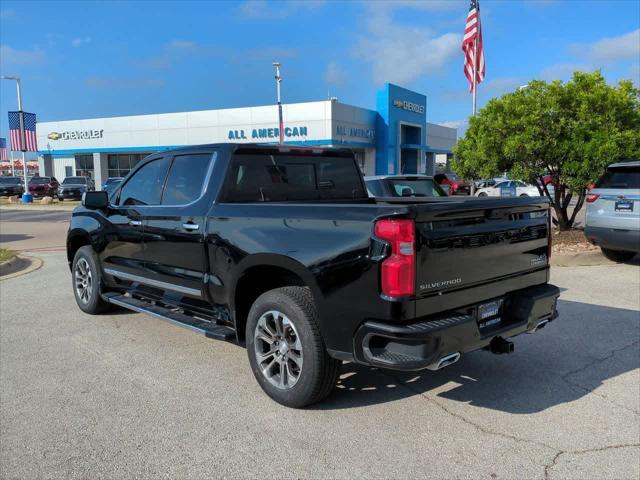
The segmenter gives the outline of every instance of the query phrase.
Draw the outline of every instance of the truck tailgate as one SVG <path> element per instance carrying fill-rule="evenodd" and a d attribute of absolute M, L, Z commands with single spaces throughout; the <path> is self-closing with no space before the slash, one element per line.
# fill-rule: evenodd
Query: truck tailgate
<path fill-rule="evenodd" d="M 466 199 L 462 201 L 421 204 L 414 204 L 416 215 L 416 297 L 423 298 L 442 294 L 447 291 L 458 290 L 546 268 L 548 264 L 549 205 L 545 199 L 521 198 L 499 199 Z"/>

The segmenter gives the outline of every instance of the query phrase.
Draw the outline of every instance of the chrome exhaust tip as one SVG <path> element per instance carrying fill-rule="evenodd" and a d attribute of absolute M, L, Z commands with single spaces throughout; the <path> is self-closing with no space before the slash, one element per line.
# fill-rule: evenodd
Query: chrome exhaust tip
<path fill-rule="evenodd" d="M 441 358 L 437 361 L 427 367 L 427 369 L 434 371 L 438 370 L 455 363 L 459 360 L 461 356 L 460 352 L 456 352 L 445 356 Z"/>
<path fill-rule="evenodd" d="M 526 332 L 532 334 L 543 328 L 548 324 L 550 320 L 549 319 L 545 319 L 545 320 L 540 321 L 534 328 Z"/>

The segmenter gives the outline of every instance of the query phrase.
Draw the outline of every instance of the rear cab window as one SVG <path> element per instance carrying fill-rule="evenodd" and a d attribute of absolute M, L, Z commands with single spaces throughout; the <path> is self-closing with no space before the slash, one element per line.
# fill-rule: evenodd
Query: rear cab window
<path fill-rule="evenodd" d="M 354 159 L 348 156 L 338 156 L 304 153 L 274 152 L 238 152 L 232 158 L 223 190 L 223 201 L 231 203 L 304 201 L 341 201 L 368 199 L 360 173 Z"/>

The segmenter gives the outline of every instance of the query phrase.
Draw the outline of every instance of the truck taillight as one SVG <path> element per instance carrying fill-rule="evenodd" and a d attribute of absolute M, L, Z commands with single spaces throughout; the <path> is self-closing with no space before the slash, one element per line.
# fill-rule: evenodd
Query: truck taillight
<path fill-rule="evenodd" d="M 376 222 L 374 232 L 376 237 L 389 243 L 391 247 L 391 255 L 381 262 L 381 286 L 382 294 L 388 297 L 394 298 L 414 295 L 415 291 L 415 225 L 412 219 L 384 219 Z"/>
<path fill-rule="evenodd" d="M 587 203 L 592 203 L 596 201 L 599 197 L 600 195 L 596 193 L 588 193 L 585 199 Z"/>

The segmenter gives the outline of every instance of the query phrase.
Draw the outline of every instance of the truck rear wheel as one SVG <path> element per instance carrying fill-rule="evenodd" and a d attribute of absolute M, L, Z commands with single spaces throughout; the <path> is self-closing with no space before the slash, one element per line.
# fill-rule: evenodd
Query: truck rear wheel
<path fill-rule="evenodd" d="M 74 295 L 79 308 L 86 313 L 93 314 L 98 314 L 107 311 L 111 305 L 103 300 L 101 296 L 101 289 L 102 283 L 100 270 L 96 254 L 91 246 L 84 246 L 79 248 L 74 257 L 72 265 L 72 279 Z"/>
<path fill-rule="evenodd" d="M 628 262 L 635 256 L 635 252 L 614 250 L 607 249 L 601 248 L 603 255 L 608 259 L 615 262 L 620 263 Z"/>
<path fill-rule="evenodd" d="M 255 301 L 248 315 L 246 334 L 246 345 L 251 368 L 260 386 L 273 400 L 288 407 L 299 408 L 318 402 L 330 394 L 336 383 L 341 362 L 330 357 L 327 353 L 318 325 L 318 316 L 312 296 L 307 287 L 284 287 L 265 292 Z"/>

